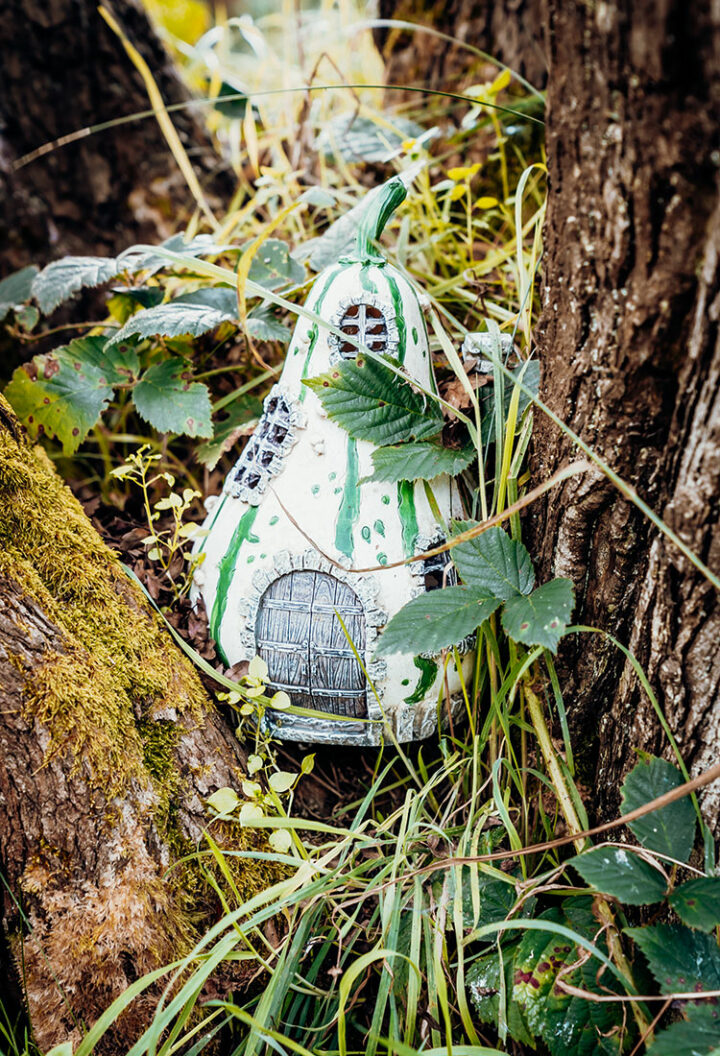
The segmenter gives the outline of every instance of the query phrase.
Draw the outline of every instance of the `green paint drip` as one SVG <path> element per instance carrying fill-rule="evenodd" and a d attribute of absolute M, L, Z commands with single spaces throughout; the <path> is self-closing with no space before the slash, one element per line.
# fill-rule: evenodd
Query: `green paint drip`
<path fill-rule="evenodd" d="M 259 536 L 253 533 L 248 532 L 247 541 L 252 544 L 256 544 L 260 541 Z"/>
<path fill-rule="evenodd" d="M 308 375 L 311 358 L 316 345 L 319 334 L 319 329 L 317 324 L 313 323 L 310 329 L 309 334 L 310 339 L 306 356 L 301 376 L 301 379 L 305 379 Z M 316 300 L 312 306 L 312 310 L 318 315 L 330 286 L 332 282 L 337 276 L 342 269 L 339 266 L 330 271 L 320 292 Z M 307 392 L 307 387 L 301 384 L 298 400 L 303 403 Z"/>
<path fill-rule="evenodd" d="M 249 536 L 252 527 L 257 514 L 258 507 L 249 507 L 243 515 L 237 525 L 227 550 L 219 564 L 219 575 L 216 593 L 210 620 L 210 633 L 218 645 L 219 652 L 226 663 L 228 663 L 218 643 L 219 633 L 226 609 L 229 590 L 233 579 L 240 549 Z"/>
<path fill-rule="evenodd" d="M 269 526 L 273 526 L 278 523 L 279 519 L 278 515 L 273 515 L 269 520 Z"/>
<path fill-rule="evenodd" d="M 374 523 L 374 529 L 376 533 L 383 537 L 385 536 L 385 527 L 383 522 L 378 518 Z"/>
<path fill-rule="evenodd" d="M 198 557 L 202 553 L 206 544 L 209 534 L 212 530 L 225 503 L 227 498 L 227 492 L 222 497 L 217 506 L 215 513 L 208 530 L 208 534 L 203 539 L 197 553 Z"/>
<path fill-rule="evenodd" d="M 395 319 L 398 331 L 398 347 L 397 358 L 401 364 L 404 362 L 406 351 L 406 339 L 407 335 L 403 304 L 399 289 L 395 279 L 386 273 L 385 275 L 395 312 Z"/>
<path fill-rule="evenodd" d="M 332 481 L 336 479 L 337 473 L 334 471 L 328 475 L 328 480 Z"/>
<path fill-rule="evenodd" d="M 418 343 L 419 337 L 418 332 L 416 327 L 413 327 L 411 332 L 412 334 L 413 341 L 416 345 Z"/>
<path fill-rule="evenodd" d="M 421 702 L 435 681 L 437 674 L 437 665 L 435 661 L 421 656 L 415 656 L 413 660 L 415 667 L 421 672 L 415 688 L 412 693 L 408 697 L 404 698 L 404 702 L 408 704 L 415 704 Z"/>
<path fill-rule="evenodd" d="M 361 530 L 361 535 L 363 539 L 367 542 L 369 542 L 371 537 L 371 532 L 369 526 L 363 526 Z"/>
<path fill-rule="evenodd" d="M 314 497 L 315 496 L 319 493 L 320 489 L 320 485 L 316 484 L 314 484 L 311 488 L 311 493 Z"/>
<path fill-rule="evenodd" d="M 405 557 L 414 557 L 418 528 L 415 505 L 414 482 L 400 481 L 397 486 L 398 502 L 398 509 L 402 525 L 402 534 Z"/>
<path fill-rule="evenodd" d="M 390 501 L 390 496 L 386 494 L 384 494 L 381 498 L 382 503 L 385 505 L 389 505 Z"/>
<path fill-rule="evenodd" d="M 388 561 L 387 555 L 383 552 L 379 552 L 377 555 L 378 564 L 383 565 L 387 564 L 387 559 Z"/>
<path fill-rule="evenodd" d="M 353 527 L 359 514 L 359 506 L 360 490 L 358 486 L 358 466 L 357 443 L 352 437 L 348 437 L 346 474 L 342 498 L 338 514 L 335 541 L 335 545 L 337 550 L 352 559 L 354 550 L 353 537 Z"/>
<path fill-rule="evenodd" d="M 367 292 L 374 294 L 377 294 L 377 287 L 370 277 L 369 272 L 370 266 L 368 263 L 361 266 L 359 275 L 361 287 Z"/>

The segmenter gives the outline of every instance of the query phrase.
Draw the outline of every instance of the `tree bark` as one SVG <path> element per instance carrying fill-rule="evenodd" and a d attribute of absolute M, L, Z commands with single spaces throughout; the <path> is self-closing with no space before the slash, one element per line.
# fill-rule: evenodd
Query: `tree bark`
<path fill-rule="evenodd" d="M 386 79 L 389 84 L 418 85 L 425 88 L 460 91 L 487 76 L 486 62 L 461 45 L 465 43 L 489 54 L 522 75 L 537 88 L 544 88 L 547 76 L 547 66 L 541 34 L 541 0 L 455 0 L 418 5 L 416 0 L 380 0 L 379 18 L 403 20 L 426 25 L 458 40 L 457 44 L 418 31 L 409 32 L 398 27 L 380 27 L 375 32 L 376 42 L 386 62 Z"/>
<path fill-rule="evenodd" d="M 536 337 L 542 370 L 541 395 L 548 405 L 610 464 L 712 569 L 720 572 L 720 540 L 716 530 L 720 492 L 720 346 L 717 339 L 720 310 L 720 205 L 717 146 L 720 121 L 720 17 L 709 1 L 609 0 L 601 5 L 546 0 L 545 27 L 549 65 L 547 132 L 549 195 L 542 280 L 543 310 Z M 646 671 L 687 762 L 695 772 L 715 759 L 720 728 L 720 611 L 713 586 L 598 472 L 569 480 L 532 511 L 528 521 L 543 576 L 567 575 L 576 582 L 576 622 L 601 628 L 629 646 Z M 564 644 L 561 654 L 566 697 L 574 730 L 604 813 L 617 810 L 620 783 L 638 748 L 669 752 L 649 699 L 621 653 L 604 637 L 585 633 Z M 543 480 L 574 457 L 573 443 L 538 411 L 535 418 L 532 464 L 533 479 Z M 706 793 L 703 808 L 714 826 L 720 817 L 720 789 Z"/>
<path fill-rule="evenodd" d="M 0 15 L 0 274 L 67 254 L 112 254 L 137 241 L 156 242 L 174 233 L 195 204 L 154 117 L 118 126 L 53 150 L 15 172 L 14 162 L 46 143 L 95 124 L 150 109 L 144 83 L 125 52 L 122 42 L 102 19 L 93 0 L 5 0 Z M 186 102 L 191 98 L 138 0 L 121 0 L 108 6 L 148 63 L 166 104 Z M 232 175 L 216 153 L 197 113 L 184 108 L 171 115 L 200 179 L 212 192 L 228 198 L 233 188 Z"/>
<path fill-rule="evenodd" d="M 6 402 L 0 397 L 0 856 L 5 945 L 15 963 L 0 963 L 0 992 L 5 994 L 22 979 L 36 1042 L 43 1051 L 60 1041 L 79 1041 L 79 1023 L 89 1026 L 137 977 L 189 951 L 201 927 L 218 908 L 197 867 L 167 868 L 197 846 L 210 819 L 202 801 L 221 786 L 237 786 L 245 756 L 232 732 L 208 700 L 193 668 L 176 648 L 40 449 L 32 449 Z M 139 999 L 104 1039 L 99 1052 L 124 1052 L 152 1013 L 157 990 Z M 248 897 L 268 885 L 271 870 L 250 861 L 238 869 L 239 890 Z M 236 849 L 248 843 L 236 833 L 225 832 L 225 841 Z"/>

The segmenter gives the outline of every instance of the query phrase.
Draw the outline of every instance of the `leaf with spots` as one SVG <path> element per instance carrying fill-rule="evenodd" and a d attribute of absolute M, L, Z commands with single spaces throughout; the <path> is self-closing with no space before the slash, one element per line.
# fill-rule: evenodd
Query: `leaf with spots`
<path fill-rule="evenodd" d="M 304 381 L 318 396 L 329 418 L 335 421 L 353 438 L 368 441 L 379 446 L 397 444 L 412 440 L 425 440 L 438 434 L 443 426 L 443 417 L 437 403 L 430 400 L 396 375 L 384 362 L 360 355 L 354 360 L 345 361 L 323 374 Z M 401 366 L 395 360 L 393 366 Z"/>
<path fill-rule="evenodd" d="M 295 285 L 304 282 L 306 276 L 304 267 L 291 256 L 288 245 L 282 240 L 271 238 L 264 241 L 253 258 L 249 271 L 248 277 L 269 290 L 276 290 L 289 285 Z M 242 249 L 248 249 L 249 242 Z"/>
<path fill-rule="evenodd" d="M 191 436 L 210 437 L 213 432 L 211 418 L 212 410 L 208 388 L 203 384 L 192 380 L 184 363 L 172 359 L 152 365 L 143 375 L 134 390 L 134 399 L 137 411 L 144 419 L 161 432 L 169 432 Z"/>
<path fill-rule="evenodd" d="M 662 901 L 666 893 L 667 883 L 661 872 L 637 854 L 623 847 L 607 846 L 594 848 L 573 859 L 571 864 L 587 883 L 599 891 L 632 905 L 647 905 Z"/>
<path fill-rule="evenodd" d="M 706 1001 L 701 1004 L 686 1005 L 684 1012 L 686 1019 L 674 1023 L 668 1028 L 657 1034 L 650 1050 L 650 1056 L 720 1056 L 720 1012 L 715 1001 Z"/>
<path fill-rule="evenodd" d="M 514 640 L 529 645 L 539 645 L 556 652 L 559 641 L 567 627 L 574 604 L 574 594 L 572 581 L 565 578 L 556 578 L 526 595 L 517 594 L 507 599 L 502 616 L 502 624 L 506 633 Z"/>
<path fill-rule="evenodd" d="M 459 574 L 466 584 L 483 589 L 504 600 L 520 594 L 528 595 L 534 586 L 535 575 L 530 556 L 526 548 L 521 542 L 514 540 L 498 525 L 471 539 L 452 548 L 451 555 Z M 476 522 L 454 522 L 453 535 L 474 527 Z"/>
<path fill-rule="evenodd" d="M 433 591 L 415 598 L 401 609 L 390 621 L 382 633 L 377 654 L 406 653 L 413 654 L 433 652 L 460 642 L 490 616 L 502 604 L 500 599 L 490 596 L 487 592 L 471 588 L 456 586 Z"/>
<path fill-rule="evenodd" d="M 641 844 L 649 849 L 684 862 L 688 861 L 694 844 L 696 828 L 695 814 L 691 798 L 687 796 L 639 818 L 628 826 Z M 684 780 L 679 770 L 666 760 L 647 755 L 629 773 L 622 786 L 622 813 L 627 813 L 680 786 Z"/>
<path fill-rule="evenodd" d="M 712 931 L 720 922 L 720 877 L 699 877 L 682 884 L 673 891 L 669 898 L 669 904 L 686 925 L 708 932 Z"/>
<path fill-rule="evenodd" d="M 7 397 L 33 437 L 42 433 L 60 440 L 65 454 L 73 454 L 97 422 L 112 397 L 114 386 L 131 382 L 140 367 L 134 349 L 123 346 L 111 352 L 107 350 L 105 338 L 94 337 L 75 340 L 51 353 L 35 356 L 31 362 L 17 369 L 6 389 Z"/>
<path fill-rule="evenodd" d="M 651 972 L 663 993 L 668 994 L 675 992 L 699 992 L 720 989 L 720 951 L 714 937 L 681 925 L 658 924 L 625 929 L 625 933 L 631 937 L 646 957 Z"/>

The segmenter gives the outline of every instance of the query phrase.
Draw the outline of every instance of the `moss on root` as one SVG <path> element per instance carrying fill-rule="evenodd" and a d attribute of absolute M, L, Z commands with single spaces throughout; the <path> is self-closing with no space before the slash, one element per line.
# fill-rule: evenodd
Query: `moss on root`
<path fill-rule="evenodd" d="M 0 395 L 0 579 L 15 583 L 27 603 L 25 619 L 38 610 L 33 633 L 46 622 L 54 627 L 38 664 L 3 655 L 22 677 L 22 705 L 29 727 L 44 727 L 44 761 L 55 760 L 90 789 L 89 804 L 106 844 L 98 853 L 105 871 L 93 876 L 78 875 L 79 862 L 37 841 L 17 874 L 29 905 L 32 934 L 24 939 L 25 976 L 28 1000 L 44 1044 L 64 1040 L 62 1030 L 72 1030 L 63 1001 L 49 998 L 47 958 L 66 993 L 76 995 L 80 1014 L 90 1023 L 133 977 L 186 953 L 219 907 L 207 869 L 194 854 L 211 763 L 200 740 L 182 741 L 205 724 L 210 705 L 194 668 L 174 645 L 137 586 L 130 581 L 116 556 L 106 547 L 42 450 L 30 446 Z M 280 878 L 277 866 L 232 855 L 266 845 L 263 835 L 219 824 L 213 831 L 228 855 L 237 898 L 245 900 Z M 152 1013 L 150 993 L 135 1015 L 111 1044 L 122 1045 Z M 218 774 L 234 774 L 234 757 L 227 756 Z M 191 810 L 195 835 L 190 839 L 183 825 Z M 178 751 L 181 745 L 194 745 L 194 755 Z M 222 747 L 217 729 L 213 743 Z"/>

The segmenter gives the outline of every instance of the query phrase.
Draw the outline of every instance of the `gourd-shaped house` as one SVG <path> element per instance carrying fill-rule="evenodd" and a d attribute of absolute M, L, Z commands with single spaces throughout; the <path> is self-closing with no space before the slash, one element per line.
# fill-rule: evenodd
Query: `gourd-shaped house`
<path fill-rule="evenodd" d="M 268 665 L 270 686 L 288 692 L 294 705 L 320 713 L 312 717 L 285 711 L 267 712 L 272 732 L 280 738 L 313 742 L 376 744 L 391 725 L 399 741 L 407 741 L 432 734 L 445 693 L 458 694 L 460 683 L 452 658 L 444 671 L 439 657 L 401 654 L 378 660 L 373 656 L 384 626 L 412 597 L 455 581 L 445 570 L 446 554 L 394 568 L 386 567 L 441 544 L 444 530 L 433 514 L 422 482 L 379 483 L 362 481 L 373 473 L 373 444 L 352 438 L 327 416 L 317 395 L 303 382 L 358 354 L 355 340 L 377 355 L 395 357 L 409 378 L 427 390 L 436 390 L 427 333 L 417 293 L 408 280 L 376 253 L 373 244 L 392 211 L 405 197 L 405 187 L 398 177 L 373 193 L 360 228 L 356 253 L 319 274 L 306 307 L 338 332 L 299 317 L 279 381 L 266 397 L 260 422 L 226 481 L 220 499 L 208 500 L 207 534 L 196 546 L 205 556 L 195 575 L 195 587 L 205 601 L 212 635 L 228 665 L 260 655 Z M 440 517 L 461 516 L 452 480 L 440 476 L 431 482 Z M 352 569 L 374 567 L 380 570 L 356 574 Z M 472 667 L 472 657 L 466 653 L 463 667 Z"/>

